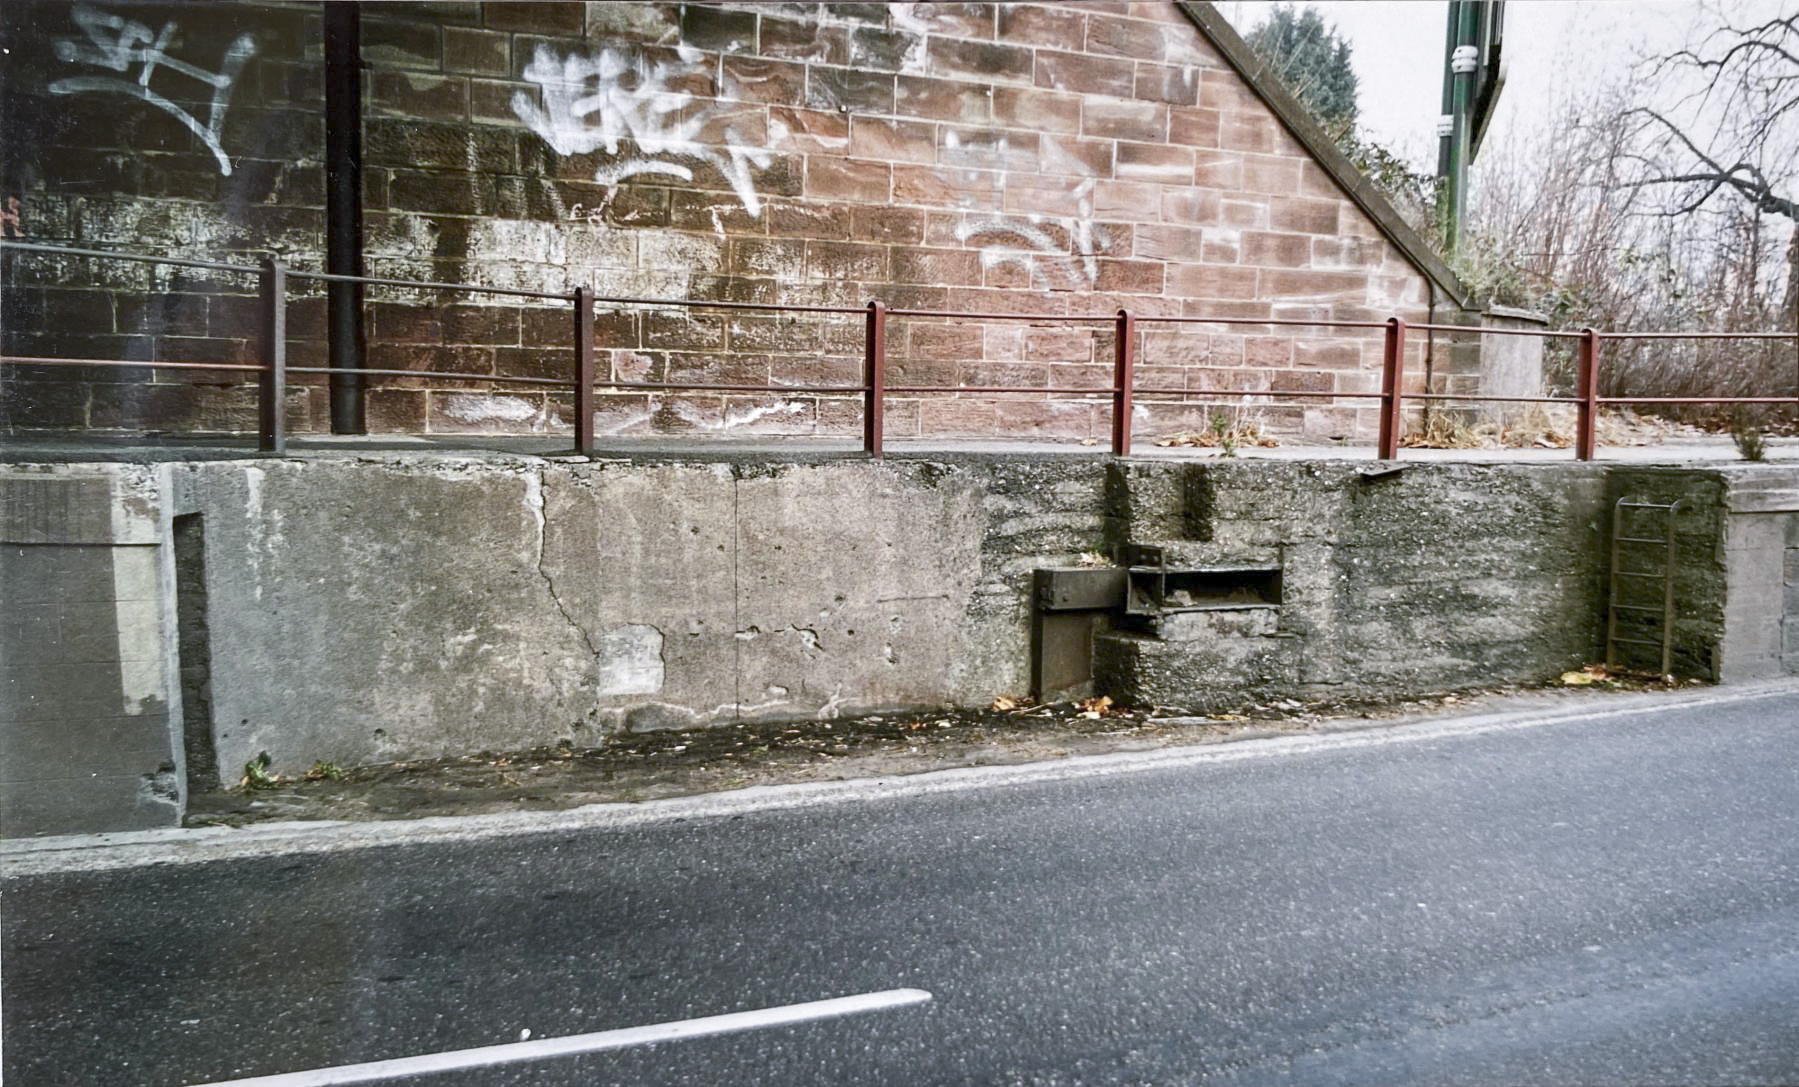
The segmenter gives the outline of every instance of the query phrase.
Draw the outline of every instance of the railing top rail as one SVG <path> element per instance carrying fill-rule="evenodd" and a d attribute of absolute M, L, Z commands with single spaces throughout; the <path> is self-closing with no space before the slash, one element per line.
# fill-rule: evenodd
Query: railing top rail
<path fill-rule="evenodd" d="M 484 285 L 412 280 L 384 277 L 359 276 L 289 269 L 287 274 L 291 278 L 432 290 L 443 290 L 571 301 L 576 299 L 574 292 L 554 292 Z"/>
<path fill-rule="evenodd" d="M 984 320 L 1008 320 L 1115 323 L 1118 319 L 1118 313 L 1101 314 L 1048 314 L 985 312 L 924 309 L 896 309 L 887 310 L 888 317 L 927 317 L 962 318 Z"/>
<path fill-rule="evenodd" d="M 267 366 L 261 363 L 248 363 L 244 364 L 222 363 L 102 359 L 36 356 L 0 355 L 0 364 L 14 365 L 104 367 L 158 369 L 205 370 L 256 372 L 266 370 Z"/>
<path fill-rule="evenodd" d="M 1299 318 L 1272 318 L 1209 316 L 1164 316 L 1138 315 L 1135 319 L 1140 323 L 1217 324 L 1240 325 L 1297 326 L 1314 327 L 1383 329 L 1387 327 L 1387 321 L 1314 320 Z"/>
<path fill-rule="evenodd" d="M 1544 329 L 1509 329 L 1470 325 L 1459 325 L 1432 323 L 1409 324 L 1407 329 L 1436 332 L 1465 333 L 1484 335 L 1515 336 L 1531 336 L 1547 338 L 1558 338 L 1579 339 L 1585 335 L 1584 331 L 1560 329 L 1556 330 Z"/>
<path fill-rule="evenodd" d="M 1799 341 L 1799 332 L 1609 332 L 1599 333 L 1607 339 L 1739 339 L 1789 341 Z"/>
<path fill-rule="evenodd" d="M 5 239 L 0 239 L 0 249 L 11 249 L 74 256 L 115 259 L 132 262 L 158 264 L 251 274 L 256 274 L 261 270 L 256 266 L 123 252 L 72 247 Z"/>
<path fill-rule="evenodd" d="M 594 302 L 604 304 L 667 307 L 742 309 L 775 312 L 802 312 L 865 315 L 868 311 L 866 306 L 839 306 L 783 303 L 764 303 L 686 299 L 666 299 L 624 296 L 594 295 Z"/>

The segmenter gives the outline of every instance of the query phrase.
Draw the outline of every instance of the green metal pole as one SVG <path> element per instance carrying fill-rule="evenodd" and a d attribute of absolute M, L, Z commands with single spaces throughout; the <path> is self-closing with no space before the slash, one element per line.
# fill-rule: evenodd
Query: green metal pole
<path fill-rule="evenodd" d="M 1466 210 L 1469 155 L 1472 133 L 1473 84 L 1478 61 L 1477 39 L 1478 35 L 1479 0 L 1452 0 L 1450 11 L 1455 45 L 1450 54 L 1451 97 L 1450 104 L 1451 131 L 1448 152 L 1447 191 L 1444 195 L 1445 245 L 1451 255 L 1460 252 Z"/>

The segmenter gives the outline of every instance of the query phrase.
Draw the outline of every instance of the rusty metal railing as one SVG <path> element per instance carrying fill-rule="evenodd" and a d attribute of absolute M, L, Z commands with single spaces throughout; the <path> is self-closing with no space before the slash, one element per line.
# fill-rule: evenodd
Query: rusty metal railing
<path fill-rule="evenodd" d="M 1606 340 L 1695 340 L 1792 341 L 1799 354 L 1799 333 L 1617 332 L 1517 329 L 1407 322 L 1396 315 L 1383 321 L 1137 314 L 1125 307 L 1110 314 L 1044 314 L 889 308 L 877 299 L 862 307 L 605 296 L 584 285 L 565 292 L 296 270 L 273 256 L 251 265 L 0 239 L 0 255 L 9 250 L 180 267 L 258 277 L 260 363 L 220 363 L 1 355 L 0 365 L 111 367 L 254 373 L 258 384 L 259 450 L 285 453 L 287 436 L 281 403 L 289 374 L 494 382 L 568 389 L 573 394 L 575 449 L 584 455 L 595 452 L 596 389 L 859 395 L 863 402 L 863 451 L 877 460 L 885 453 L 885 399 L 896 394 L 1026 393 L 1109 397 L 1111 404 L 1111 454 L 1129 454 L 1136 395 L 1291 398 L 1378 401 L 1377 456 L 1386 460 L 1399 458 L 1405 401 L 1498 402 L 1575 405 L 1577 418 L 1575 456 L 1582 461 L 1596 457 L 1598 409 L 1613 404 L 1750 404 L 1799 406 L 1799 396 L 1723 397 L 1599 396 L 1602 343 Z M 288 364 L 286 322 L 289 279 L 516 297 L 569 303 L 574 365 L 568 378 L 514 376 L 454 371 L 365 368 L 350 370 Z M 593 316 L 598 305 L 864 316 L 863 380 L 855 384 L 744 384 L 623 380 L 597 375 Z M 1382 330 L 1384 339 L 1380 391 L 1183 388 L 1136 389 L 1136 329 L 1159 324 Z M 887 324 L 891 317 L 1110 326 L 1114 336 L 1113 381 L 1107 386 L 888 385 L 886 378 Z M 1575 396 L 1530 396 L 1404 391 L 1406 340 L 1413 331 L 1486 336 L 1527 336 L 1578 341 Z"/>

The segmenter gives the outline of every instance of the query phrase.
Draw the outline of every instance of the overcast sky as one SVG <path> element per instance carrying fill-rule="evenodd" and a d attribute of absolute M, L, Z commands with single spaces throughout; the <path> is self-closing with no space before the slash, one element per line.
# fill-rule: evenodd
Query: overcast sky
<path fill-rule="evenodd" d="M 1682 46 L 1699 22 L 1704 10 L 1695 0 L 1514 0 L 1506 5 L 1505 51 L 1508 79 L 1487 139 L 1504 142 L 1509 131 L 1538 128 L 1549 121 L 1557 94 L 1620 77 L 1637 57 Z M 1352 43 L 1352 61 L 1358 77 L 1362 128 L 1377 142 L 1412 159 L 1418 168 L 1435 169 L 1437 119 L 1440 113 L 1447 4 L 1441 0 L 1328 0 L 1311 4 Z M 1225 0 L 1217 5 L 1241 33 L 1264 21 L 1274 4 L 1263 0 Z M 1754 7 L 1778 7 L 1781 0 L 1750 1 Z"/>

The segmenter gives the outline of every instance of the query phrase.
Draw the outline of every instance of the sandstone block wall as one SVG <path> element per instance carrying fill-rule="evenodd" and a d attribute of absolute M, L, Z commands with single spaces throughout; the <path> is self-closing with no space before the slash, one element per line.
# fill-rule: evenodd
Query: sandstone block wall
<path fill-rule="evenodd" d="M 1029 313 L 1365 320 L 1429 315 L 1429 286 L 1258 99 L 1172 2 L 719 4 L 438 3 L 364 5 L 366 241 L 370 274 L 563 290 L 585 282 L 605 295 L 733 301 Z M 322 48 L 317 8 L 302 4 L 84 6 L 35 1 L 7 5 L 0 27 L 12 57 L 0 100 L 14 129 L 0 162 L 0 200 L 20 201 L 7 232 L 47 241 L 241 259 L 272 251 L 310 269 L 322 263 Z M 1109 425 L 1102 400 L 1040 391 L 1110 384 L 1110 326 L 907 317 L 888 332 L 891 386 L 1017 385 L 1018 394 L 893 394 L 886 417 L 893 437 L 992 434 L 1101 437 Z M 236 362 L 254 354 L 253 283 L 228 276 L 15 255 L 7 260 L 0 314 L 8 353 Z M 1146 323 L 1137 346 L 1143 432 L 1202 426 L 1217 407 L 1239 408 L 1270 427 L 1325 436 L 1370 433 L 1371 402 L 1256 398 L 1256 391 L 1370 391 L 1378 387 L 1379 332 Z M 861 318 L 605 305 L 595 326 L 603 373 L 615 380 L 789 385 L 850 384 L 861 379 Z M 375 289 L 369 292 L 369 365 L 525 377 L 562 376 L 573 366 L 566 312 L 486 297 Z M 250 390 L 213 372 L 11 371 L 0 399 L 8 425 L 242 430 L 254 425 Z M 601 401 L 601 433 L 713 431 L 851 435 L 860 424 L 854 396 L 615 391 Z M 384 380 L 369 398 L 373 428 L 422 432 L 561 432 L 572 405 L 540 386 Z M 300 283 L 289 314 L 293 365 L 323 364 L 323 299 Z M 321 429 L 326 406 L 316 382 L 296 381 L 287 411 L 295 430 Z M 1188 389 L 1242 391 L 1186 403 L 1150 394 Z M 153 58 L 153 103 L 129 88 Z M 1427 345 L 1417 339 L 1410 368 L 1422 380 Z"/>

